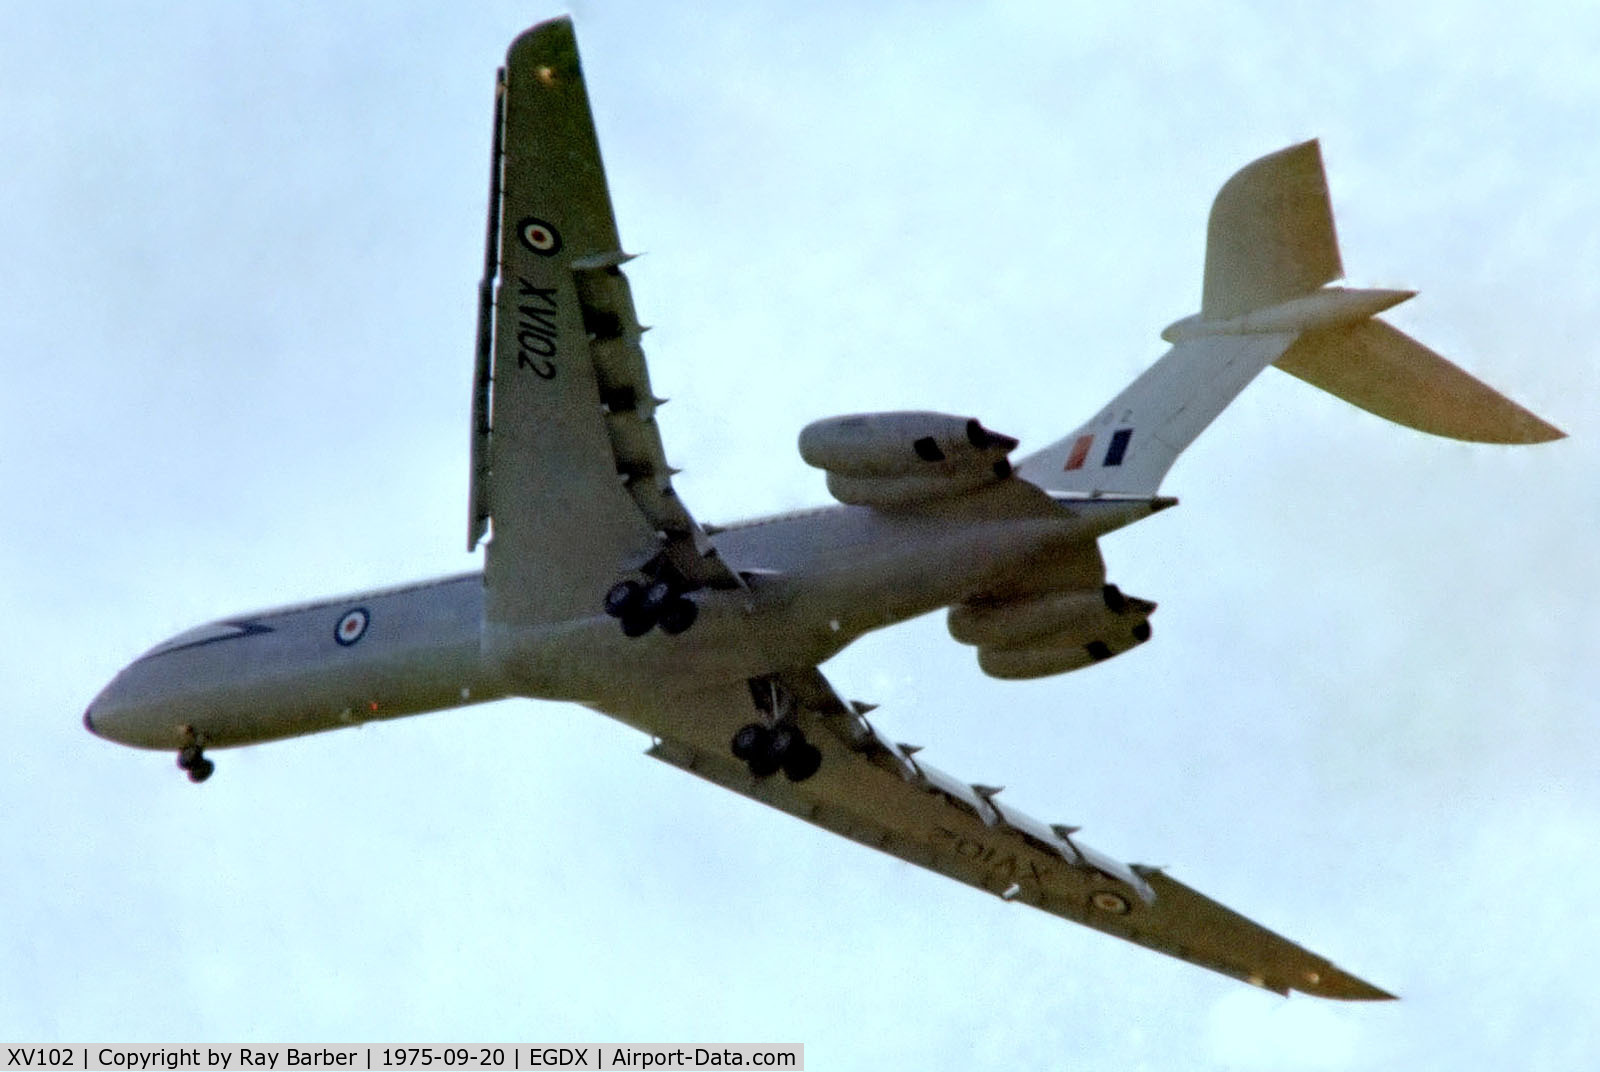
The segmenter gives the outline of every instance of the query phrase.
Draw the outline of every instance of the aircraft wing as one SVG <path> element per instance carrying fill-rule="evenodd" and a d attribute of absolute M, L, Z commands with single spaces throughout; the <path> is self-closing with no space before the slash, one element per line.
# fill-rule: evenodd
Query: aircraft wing
<path fill-rule="evenodd" d="M 1151 867 L 1123 864 L 1082 844 L 1073 827 L 1045 824 L 1001 802 L 998 789 L 967 783 L 913 757 L 916 749 L 884 740 L 863 716 L 868 707 L 841 700 L 817 670 L 781 674 L 773 683 L 786 697 L 805 736 L 823 752 L 822 766 L 811 778 L 796 784 L 780 774 L 758 780 L 729 751 L 729 741 L 737 728 L 751 720 L 751 695 L 743 685 L 673 699 L 628 719 L 656 736 L 649 754 L 707 780 L 893 856 L 995 894 L 1285 995 L 1291 990 L 1344 1000 L 1382 1000 L 1390 995 Z"/>
<path fill-rule="evenodd" d="M 597 614 L 605 591 L 626 571 L 667 560 L 691 587 L 736 587 L 740 582 L 716 556 L 699 525 L 676 498 L 654 415 L 658 402 L 652 394 L 624 264 L 571 23 L 564 18 L 537 25 L 514 40 L 497 84 L 485 274 L 481 287 L 473 412 L 469 550 L 494 526 L 486 561 L 487 617 L 494 622 L 528 624 Z"/>

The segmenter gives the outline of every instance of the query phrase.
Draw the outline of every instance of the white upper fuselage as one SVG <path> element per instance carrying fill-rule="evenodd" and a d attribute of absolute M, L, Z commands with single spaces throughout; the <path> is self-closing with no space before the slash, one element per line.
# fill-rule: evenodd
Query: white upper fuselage
<path fill-rule="evenodd" d="M 475 572 L 232 617 L 194 629 L 157 646 L 127 667 L 93 700 L 84 723 L 99 736 L 137 747 L 175 749 L 196 738 L 213 748 L 241 745 L 517 695 L 582 702 L 629 721 L 629 700 L 644 684 L 671 694 L 822 662 L 865 633 L 983 593 L 1026 590 L 1093 548 L 1093 539 L 1171 502 L 1109 499 L 1064 505 L 1025 495 L 1026 504 L 1002 519 L 921 513 L 892 514 L 859 507 L 835 506 L 755 520 L 716 530 L 713 540 L 724 559 L 747 579 L 747 589 L 698 592 L 702 612 L 694 628 L 681 635 L 624 636 L 601 609 L 598 591 L 593 615 L 530 627 L 485 627 L 482 573 Z"/>

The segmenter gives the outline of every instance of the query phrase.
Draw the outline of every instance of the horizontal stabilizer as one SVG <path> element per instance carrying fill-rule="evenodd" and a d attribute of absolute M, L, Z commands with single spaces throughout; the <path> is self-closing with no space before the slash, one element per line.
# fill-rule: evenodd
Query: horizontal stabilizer
<path fill-rule="evenodd" d="M 1564 438 L 1564 433 L 1387 323 L 1372 318 L 1341 329 L 1307 332 L 1275 364 L 1279 368 L 1350 403 L 1386 419 L 1414 429 L 1454 439 L 1484 443 L 1531 444 Z"/>

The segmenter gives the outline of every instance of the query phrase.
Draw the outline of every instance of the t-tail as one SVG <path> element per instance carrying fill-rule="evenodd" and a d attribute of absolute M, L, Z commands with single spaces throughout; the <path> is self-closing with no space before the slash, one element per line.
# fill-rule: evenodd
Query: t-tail
<path fill-rule="evenodd" d="M 1237 172 L 1219 191 L 1209 216 L 1202 311 L 1170 326 L 1161 334 L 1173 347 L 1078 430 L 1019 462 L 1017 474 L 1041 487 L 1058 493 L 1154 495 L 1177 457 L 1261 371 L 1271 364 L 1383 418 L 1432 434 L 1469 441 L 1512 444 L 1546 442 L 1565 434 L 1375 316 L 1414 295 L 1411 291 L 1349 289 L 1326 286 L 1343 272 L 1318 142 L 1309 141 L 1263 157 Z"/>

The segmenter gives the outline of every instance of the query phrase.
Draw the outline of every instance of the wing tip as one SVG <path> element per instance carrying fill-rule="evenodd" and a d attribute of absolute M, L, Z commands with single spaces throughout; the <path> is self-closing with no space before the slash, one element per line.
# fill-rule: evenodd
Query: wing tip
<path fill-rule="evenodd" d="M 1469 426 L 1454 430 L 1420 426 L 1420 430 L 1463 441 L 1495 445 L 1519 446 L 1549 443 L 1567 438 L 1568 434 L 1519 404 L 1489 389 L 1495 397 L 1493 406 L 1485 406 L 1474 418 Z"/>
<path fill-rule="evenodd" d="M 1532 419 L 1522 439 L 1517 441 L 1522 444 L 1535 444 L 1559 441 L 1568 437 L 1568 433 L 1541 419 L 1530 414 Z"/>
<path fill-rule="evenodd" d="M 1301 978 L 1290 984 L 1292 988 L 1308 995 L 1328 999 L 1348 1001 L 1397 1001 L 1398 996 L 1371 984 L 1332 965 L 1328 965 L 1319 971 L 1306 971 Z"/>
<path fill-rule="evenodd" d="M 576 38 L 572 17 L 564 15 L 537 23 L 521 33 L 513 40 L 507 52 L 507 67 L 516 67 L 524 60 L 543 60 L 547 63 L 576 58 Z"/>

